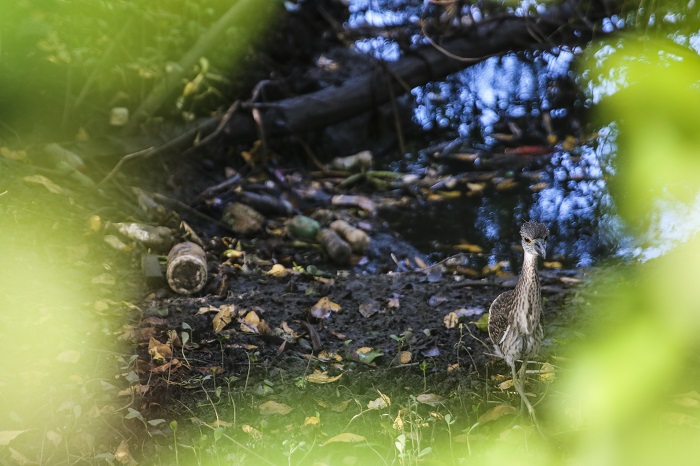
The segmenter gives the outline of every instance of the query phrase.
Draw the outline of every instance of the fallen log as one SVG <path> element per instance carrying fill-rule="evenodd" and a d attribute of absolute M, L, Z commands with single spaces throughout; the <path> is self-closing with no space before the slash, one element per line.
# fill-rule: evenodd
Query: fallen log
<path fill-rule="evenodd" d="M 274 102 L 254 103 L 251 108 L 259 114 L 256 122 L 250 114 L 240 113 L 231 118 L 222 131 L 228 139 L 240 141 L 258 137 L 258 131 L 250 131 L 255 127 L 266 136 L 272 136 L 312 131 L 343 121 L 368 111 L 373 107 L 389 102 L 392 97 L 409 91 L 413 88 L 437 80 L 487 58 L 509 52 L 577 45 L 589 41 L 595 33 L 595 24 L 612 13 L 615 0 L 601 0 L 597 2 L 566 2 L 551 8 L 538 17 L 505 16 L 484 21 L 471 27 L 466 35 L 450 39 L 443 44 L 427 46 L 408 52 L 396 62 L 384 63 L 369 74 L 352 79 L 339 86 L 326 88 L 319 91 Z M 580 10 L 582 4 L 586 4 L 587 12 Z"/>

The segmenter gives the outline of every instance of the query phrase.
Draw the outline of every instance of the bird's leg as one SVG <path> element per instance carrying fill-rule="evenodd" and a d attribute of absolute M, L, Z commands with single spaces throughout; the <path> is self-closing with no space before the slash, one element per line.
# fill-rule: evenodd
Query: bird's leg
<path fill-rule="evenodd" d="M 527 408 L 528 412 L 536 428 L 541 432 L 537 419 L 536 414 L 534 408 L 526 397 L 523 386 L 524 378 L 520 379 L 517 374 L 515 368 L 515 363 L 511 367 L 512 371 L 513 383 L 521 398 L 521 410 L 523 403 Z M 524 361 L 520 371 L 522 376 L 524 376 L 524 369 L 527 363 L 528 362 Z"/>
<path fill-rule="evenodd" d="M 523 359 L 518 375 L 518 379 L 521 385 L 522 389 L 524 393 L 526 382 L 526 368 L 528 363 L 527 359 Z M 525 403 L 529 401 L 525 396 L 521 400 L 521 412 L 523 411 Z M 530 410 L 530 408 L 527 409 Z"/>

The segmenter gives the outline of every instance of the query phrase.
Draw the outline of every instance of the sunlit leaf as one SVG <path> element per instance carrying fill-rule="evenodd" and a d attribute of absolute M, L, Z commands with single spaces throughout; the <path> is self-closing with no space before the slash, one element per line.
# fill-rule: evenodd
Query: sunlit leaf
<path fill-rule="evenodd" d="M 61 187 L 42 175 L 31 175 L 23 178 L 26 182 L 34 184 L 38 184 L 43 186 L 52 193 L 57 194 L 65 194 L 65 190 Z"/>
<path fill-rule="evenodd" d="M 161 363 L 172 358 L 172 349 L 169 345 L 162 343 L 153 337 L 151 336 L 149 341 L 149 345 L 148 350 L 151 357 L 154 362 Z"/>
<path fill-rule="evenodd" d="M 377 351 L 372 348 L 368 347 L 361 347 L 356 350 L 356 353 L 360 361 L 366 364 L 371 364 L 376 358 L 384 355 L 384 353 Z"/>
<path fill-rule="evenodd" d="M 249 425 L 244 424 L 241 428 L 242 428 L 243 432 L 247 434 L 256 440 L 260 440 L 261 439 L 263 435 L 260 431 Z"/>
<path fill-rule="evenodd" d="M 366 441 L 365 437 L 356 434 L 350 433 L 342 433 L 330 438 L 320 446 L 324 446 L 330 443 L 336 443 L 340 442 L 345 443 L 355 443 L 362 442 Z"/>
<path fill-rule="evenodd" d="M 330 301 L 328 297 L 323 297 L 313 306 L 309 309 L 309 313 L 314 317 L 320 319 L 328 318 L 332 311 L 333 312 L 337 312 L 341 310 L 341 306 L 331 301 Z"/>
<path fill-rule="evenodd" d="M 517 409 L 511 405 L 503 404 L 499 404 L 482 414 L 478 419 L 478 423 L 481 424 L 497 420 L 504 416 L 508 415 L 517 414 Z"/>
<path fill-rule="evenodd" d="M 308 416 L 310 417 L 306 417 L 303 425 L 306 426 L 319 427 L 320 425 L 320 419 L 316 416 Z"/>
<path fill-rule="evenodd" d="M 421 394 L 416 396 L 416 400 L 420 403 L 435 407 L 444 404 L 446 400 L 439 395 L 433 394 Z"/>
<path fill-rule="evenodd" d="M 28 431 L 26 430 L 15 430 L 13 431 L 0 431 L 0 446 L 4 446 L 7 445 L 18 436 L 23 433 Z"/>
<path fill-rule="evenodd" d="M 234 316 L 235 312 L 235 308 L 232 306 L 221 306 L 220 310 L 217 313 L 214 317 L 212 322 L 213 328 L 214 333 L 218 333 L 222 331 L 232 320 Z"/>
<path fill-rule="evenodd" d="M 294 409 L 286 404 L 279 403 L 275 401 L 271 400 L 264 403 L 259 406 L 259 410 L 260 414 L 265 415 L 271 415 L 275 414 L 286 415 Z"/>
<path fill-rule="evenodd" d="M 261 321 L 259 317 L 255 311 L 249 311 L 241 321 L 240 319 L 240 328 L 242 332 L 246 333 L 250 333 L 254 334 L 259 333 L 258 326 Z"/>
<path fill-rule="evenodd" d="M 391 399 L 386 395 L 377 389 L 380 396 L 374 400 L 370 401 L 367 406 L 368 409 L 383 409 L 387 407 L 391 406 Z"/>
<path fill-rule="evenodd" d="M 336 381 L 340 379 L 343 375 L 343 373 L 336 376 L 328 376 L 327 372 L 323 372 L 316 369 L 312 374 L 307 374 L 304 379 L 311 383 L 322 384 L 331 383 Z"/>
<path fill-rule="evenodd" d="M 125 464 L 131 463 L 134 461 L 130 455 L 127 440 L 123 440 L 119 445 L 114 455 L 115 460 L 120 463 Z"/>
<path fill-rule="evenodd" d="M 540 369 L 541 372 L 539 376 L 541 381 L 552 382 L 556 377 L 555 367 L 548 363 L 543 363 Z"/>
<path fill-rule="evenodd" d="M 288 273 L 287 269 L 281 264 L 274 264 L 271 269 L 267 272 L 267 274 L 275 278 L 281 278 L 285 277 Z"/>
<path fill-rule="evenodd" d="M 478 329 L 484 332 L 488 332 L 488 320 L 489 314 L 485 313 L 477 320 L 475 324 Z"/>
<path fill-rule="evenodd" d="M 454 249 L 471 253 L 479 253 L 483 252 L 483 248 L 478 245 L 469 243 L 462 243 L 454 246 Z"/>

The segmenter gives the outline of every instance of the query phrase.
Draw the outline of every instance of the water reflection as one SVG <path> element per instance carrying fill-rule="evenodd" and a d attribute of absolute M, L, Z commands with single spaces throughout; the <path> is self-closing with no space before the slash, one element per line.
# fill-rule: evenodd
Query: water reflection
<path fill-rule="evenodd" d="M 549 254 L 569 266 L 589 266 L 606 257 L 617 256 L 645 260 L 662 254 L 679 241 L 687 240 L 700 230 L 700 198 L 690 207 L 668 200 L 660 201 L 649 232 L 639 246 L 634 243 L 618 216 L 605 179 L 615 173 L 618 130 L 614 122 L 592 129 L 588 127 L 587 108 L 624 87 L 626 78 L 624 69 L 612 69 L 608 73 L 592 76 L 593 71 L 573 72 L 572 63 L 581 48 L 505 55 L 486 59 L 446 78 L 411 90 L 415 104 L 413 119 L 430 139 L 440 141 L 458 140 L 460 149 L 499 153 L 505 149 L 498 134 L 511 130 L 513 122 L 525 134 L 519 144 L 550 144 L 552 135 L 560 142 L 568 136 L 580 139 L 572 148 L 558 144 L 538 183 L 546 183 L 546 187 L 532 191 L 528 185 L 513 193 L 493 193 L 481 198 L 459 198 L 432 205 L 417 218 L 413 212 L 387 214 L 390 222 L 412 242 L 436 260 L 450 253 L 448 245 L 468 241 L 487 247 L 488 262 L 518 257 L 510 248 L 517 241 L 519 225 L 525 220 L 534 219 L 546 223 L 552 231 Z M 380 27 L 403 25 L 414 30 L 410 44 L 425 43 L 417 26 L 425 11 L 425 2 L 398 0 L 351 0 L 347 26 L 351 28 L 370 26 Z M 398 60 L 402 52 L 397 42 L 385 37 L 359 40 L 355 45 L 359 51 L 384 60 Z M 403 161 L 389 163 L 392 170 L 426 171 L 434 162 L 430 157 L 420 154 L 405 154 Z M 506 8 L 514 15 L 543 10 L 544 4 L 525 0 Z M 593 69 L 606 69 L 600 64 L 619 51 L 615 46 L 603 45 L 596 54 Z M 675 42 L 700 50 L 700 34 L 674 35 Z M 624 26 L 624 19 L 614 16 L 604 21 L 603 28 L 611 31 Z M 470 14 L 469 5 L 463 5 L 461 15 Z"/>

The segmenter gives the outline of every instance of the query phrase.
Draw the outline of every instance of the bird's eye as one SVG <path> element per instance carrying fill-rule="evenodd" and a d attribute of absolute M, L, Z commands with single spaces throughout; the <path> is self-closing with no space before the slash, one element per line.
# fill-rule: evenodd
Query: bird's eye
<path fill-rule="evenodd" d="M 531 239 L 530 238 L 524 237 L 525 242 L 527 243 L 531 243 Z"/>

